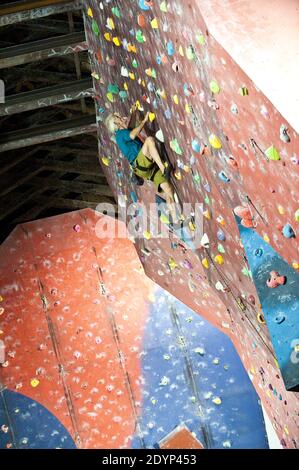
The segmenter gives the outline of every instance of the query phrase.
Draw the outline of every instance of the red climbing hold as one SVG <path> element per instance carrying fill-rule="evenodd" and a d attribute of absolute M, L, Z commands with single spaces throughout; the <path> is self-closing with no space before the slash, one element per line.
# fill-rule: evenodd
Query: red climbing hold
<path fill-rule="evenodd" d="M 286 276 L 280 276 L 278 272 L 276 271 L 272 271 L 270 272 L 270 276 L 268 279 L 266 283 L 269 288 L 275 288 L 279 286 L 279 285 L 283 285 L 285 284 L 287 280 Z"/>

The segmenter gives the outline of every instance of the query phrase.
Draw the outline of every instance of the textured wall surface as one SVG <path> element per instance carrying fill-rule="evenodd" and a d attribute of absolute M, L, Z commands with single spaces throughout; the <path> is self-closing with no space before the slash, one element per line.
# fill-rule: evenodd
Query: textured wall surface
<path fill-rule="evenodd" d="M 256 288 L 251 278 L 250 266 L 244 252 L 233 210 L 236 206 L 247 205 L 257 233 L 289 264 L 296 280 L 299 260 L 296 233 L 298 229 L 298 136 L 294 130 L 208 31 L 199 6 L 201 2 L 111 1 L 98 2 L 91 0 L 86 2 L 86 27 L 92 65 L 99 125 L 99 151 L 107 176 L 116 194 L 120 194 L 129 201 L 136 198 L 146 203 L 154 200 L 153 189 L 149 184 L 135 189 L 130 181 L 128 168 L 115 145 L 108 137 L 101 121 L 112 109 L 127 115 L 132 105 L 137 99 L 145 109 L 156 113 L 150 131 L 162 130 L 169 158 L 180 172 L 176 185 L 181 202 L 204 202 L 204 229 L 210 240 L 209 248 L 188 254 L 189 264 L 185 262 L 185 247 L 177 242 L 153 237 L 148 240 L 135 241 L 147 274 L 195 310 L 199 312 L 231 337 L 277 431 L 284 446 L 292 448 L 298 446 L 298 396 L 285 390 L 291 386 L 283 381 L 270 339 L 271 319 L 264 323 Z M 297 365 L 297 343 L 292 342 L 287 346 L 289 358 L 294 356 Z M 289 283 L 278 287 L 281 298 L 289 295 Z M 298 338 L 298 322 L 291 322 L 293 341 Z M 298 365 L 294 371 L 295 383 L 298 383 Z M 144 247 L 150 252 L 144 256 Z"/>
<path fill-rule="evenodd" d="M 126 239 L 98 239 L 95 228 L 100 216 L 90 209 L 76 212 L 24 224 L 13 231 L 1 247 L 1 335 L 6 347 L 5 361 L 0 369 L 0 448 L 131 448 L 154 448 L 179 426 L 186 426 L 206 448 L 268 448 L 261 408 L 256 392 L 229 338 L 146 277 L 132 243 Z"/>

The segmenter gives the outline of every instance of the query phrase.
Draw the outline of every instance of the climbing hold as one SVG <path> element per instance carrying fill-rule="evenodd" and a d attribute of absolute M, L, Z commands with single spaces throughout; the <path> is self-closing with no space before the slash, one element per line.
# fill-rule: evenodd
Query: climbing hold
<path fill-rule="evenodd" d="M 285 276 L 280 276 L 278 272 L 276 271 L 271 271 L 270 274 L 270 276 L 266 282 L 266 285 L 270 288 L 275 288 L 279 286 L 280 285 L 285 285 L 287 281 L 287 277 Z"/>
<path fill-rule="evenodd" d="M 218 173 L 218 175 L 219 179 L 220 179 L 226 183 L 229 183 L 230 182 L 230 178 L 223 172 L 225 171 L 222 171 Z"/>
<path fill-rule="evenodd" d="M 174 259 L 174 258 L 171 257 L 168 262 L 168 265 L 170 269 L 170 271 L 172 271 L 177 268 L 178 268 L 178 265 Z"/>
<path fill-rule="evenodd" d="M 173 151 L 179 155 L 182 155 L 183 152 L 182 151 L 177 140 L 178 139 L 174 139 L 170 141 L 170 147 Z"/>
<path fill-rule="evenodd" d="M 219 397 L 215 397 L 212 401 L 214 404 L 219 405 L 222 403 L 221 399 Z"/>
<path fill-rule="evenodd" d="M 230 109 L 233 114 L 237 115 L 238 113 L 238 108 L 236 104 L 234 103 L 232 104 Z"/>
<path fill-rule="evenodd" d="M 4 299 L 0 294 L 0 301 L 1 303 Z"/>
<path fill-rule="evenodd" d="M 73 230 L 78 233 L 80 232 L 81 228 L 79 224 L 75 224 L 73 227 Z M 51 294 L 53 290 L 54 289 L 52 289 Z"/>
<path fill-rule="evenodd" d="M 134 191 L 131 191 L 130 194 L 131 200 L 134 202 L 132 203 L 136 203 L 138 200 L 138 199 Z"/>
<path fill-rule="evenodd" d="M 106 21 L 106 27 L 111 30 L 115 29 L 115 25 L 113 19 L 108 17 Z"/>
<path fill-rule="evenodd" d="M 222 146 L 221 142 L 218 137 L 214 134 L 210 134 L 209 139 L 210 144 L 213 148 L 218 149 L 220 149 Z"/>
<path fill-rule="evenodd" d="M 150 77 L 155 78 L 157 77 L 155 69 L 154 69 L 149 68 L 145 70 L 145 73 Z"/>
<path fill-rule="evenodd" d="M 220 291 L 225 292 L 225 287 L 223 285 L 220 281 L 217 281 L 215 285 L 216 290 Z"/>
<path fill-rule="evenodd" d="M 174 72 L 178 72 L 179 70 L 178 63 L 176 62 L 175 61 L 172 65 L 172 69 Z"/>
<path fill-rule="evenodd" d="M 134 58 L 132 61 L 132 65 L 135 69 L 136 68 L 138 67 L 138 63 L 136 59 Z"/>
<path fill-rule="evenodd" d="M 299 222 L 299 209 L 297 209 L 295 213 L 295 221 L 298 222 Z"/>
<path fill-rule="evenodd" d="M 219 242 L 217 248 L 219 252 L 220 253 L 224 254 L 225 252 L 225 250 L 222 244 L 220 243 Z"/>
<path fill-rule="evenodd" d="M 0 307 L 0 317 L 4 312 L 5 311 L 3 307 Z"/>
<path fill-rule="evenodd" d="M 203 214 L 206 219 L 209 220 L 211 219 L 211 215 L 209 210 L 207 209 L 203 211 Z"/>
<path fill-rule="evenodd" d="M 133 72 L 129 72 L 129 77 L 131 80 L 135 80 L 135 74 Z"/>
<path fill-rule="evenodd" d="M 277 206 L 277 207 L 279 214 L 284 215 L 285 213 L 285 212 L 284 208 L 280 205 Z"/>
<path fill-rule="evenodd" d="M 295 261 L 293 262 L 292 263 L 292 267 L 295 269 L 299 269 L 299 263 Z"/>
<path fill-rule="evenodd" d="M 98 36 L 100 34 L 100 30 L 98 25 L 96 21 L 94 20 L 93 19 L 92 24 L 91 26 L 93 31 L 96 36 Z M 107 34 L 109 34 L 108 32 Z"/>
<path fill-rule="evenodd" d="M 214 258 L 214 260 L 217 264 L 222 265 L 224 264 L 224 259 L 222 255 L 216 255 Z"/>
<path fill-rule="evenodd" d="M 207 248 L 209 247 L 209 243 L 210 243 L 208 235 L 205 233 L 204 233 L 200 241 L 201 246 L 205 247 L 203 248 Z"/>
<path fill-rule="evenodd" d="M 266 323 L 264 317 L 262 313 L 258 313 L 257 315 L 257 319 L 260 324 L 264 324 Z"/>
<path fill-rule="evenodd" d="M 178 105 L 179 103 L 179 99 L 177 95 L 174 95 L 173 98 L 174 103 Z"/>
<path fill-rule="evenodd" d="M 105 166 L 109 166 L 110 162 L 109 158 L 107 157 L 102 157 L 102 159 L 101 159 L 103 163 Z"/>
<path fill-rule="evenodd" d="M 87 15 L 91 17 L 92 19 L 93 17 L 93 13 L 91 8 L 89 7 L 87 11 Z"/>
<path fill-rule="evenodd" d="M 270 242 L 270 239 L 267 234 L 264 234 L 263 236 L 263 240 L 268 243 Z"/>
<path fill-rule="evenodd" d="M 249 95 L 249 92 L 247 87 L 243 86 L 239 88 L 239 94 L 241 94 L 241 96 L 245 96 Z"/>
<path fill-rule="evenodd" d="M 295 238 L 296 236 L 294 231 L 290 224 L 286 224 L 283 228 L 282 232 L 285 237 L 288 238 Z"/>
<path fill-rule="evenodd" d="M 148 0 L 139 0 L 139 6 L 142 10 L 147 11 L 149 10 L 152 5 L 152 2 Z"/>
<path fill-rule="evenodd" d="M 158 29 L 158 27 L 159 27 L 157 18 L 153 18 L 155 19 L 151 20 L 151 27 L 154 29 Z"/>
<path fill-rule="evenodd" d="M 121 44 L 121 43 L 118 37 L 113 37 L 113 42 L 116 46 L 120 46 Z"/>
<path fill-rule="evenodd" d="M 263 250 L 262 248 L 258 248 L 254 250 L 254 256 L 259 257 L 261 257 L 263 254 Z"/>
<path fill-rule="evenodd" d="M 33 388 L 37 387 L 39 384 L 40 383 L 38 379 L 35 378 L 31 380 L 30 383 Z"/>
<path fill-rule="evenodd" d="M 224 233 L 220 228 L 217 232 L 217 236 L 218 240 L 222 241 L 226 241 L 226 237 Z"/>
<path fill-rule="evenodd" d="M 151 238 L 151 233 L 147 231 L 144 231 L 143 234 L 144 238 L 148 240 Z"/>
<path fill-rule="evenodd" d="M 223 217 L 220 215 L 216 218 L 216 219 L 218 223 L 222 224 L 220 225 L 225 225 L 225 221 Z"/>
<path fill-rule="evenodd" d="M 207 258 L 203 258 L 205 259 L 202 259 L 202 264 L 207 270 L 209 267 L 209 262 Z"/>
<path fill-rule="evenodd" d="M 117 94 L 119 93 L 119 89 L 117 85 L 111 84 L 109 84 L 108 87 L 108 92 L 113 94 Z"/>
<path fill-rule="evenodd" d="M 114 96 L 110 91 L 108 94 L 107 92 L 107 96 L 106 94 L 108 100 L 111 102 L 114 102 Z"/>
<path fill-rule="evenodd" d="M 175 178 L 180 181 L 182 179 L 182 175 L 180 171 L 178 170 L 177 169 L 174 173 Z"/>
<path fill-rule="evenodd" d="M 122 101 L 123 101 L 127 98 L 127 94 L 126 91 L 121 90 L 119 93 L 119 95 Z"/>
<path fill-rule="evenodd" d="M 192 45 L 191 45 L 186 48 L 186 57 L 190 60 L 194 60 L 196 56 L 195 55 L 194 49 Z"/>
<path fill-rule="evenodd" d="M 284 322 L 285 320 L 285 315 L 284 315 L 280 313 L 274 318 L 274 322 L 278 324 L 280 324 Z"/>
<path fill-rule="evenodd" d="M 174 52 L 174 47 L 172 41 L 168 41 L 167 46 L 167 51 L 168 55 L 172 56 L 173 55 L 175 51 Z"/>
<path fill-rule="evenodd" d="M 139 14 L 137 17 L 137 22 L 140 27 L 143 28 L 146 26 L 146 20 L 144 16 L 145 15 Z"/>
<path fill-rule="evenodd" d="M 112 8 L 111 10 L 114 15 L 118 18 L 122 17 L 121 16 L 121 14 L 118 8 L 119 7 L 112 7 Z"/>
<path fill-rule="evenodd" d="M 111 36 L 109 32 L 107 32 L 104 34 L 104 38 L 108 41 L 111 41 Z"/>
<path fill-rule="evenodd" d="M 129 73 L 126 67 L 122 66 L 121 69 L 121 76 L 126 77 L 130 76 L 129 75 Z"/>
<path fill-rule="evenodd" d="M 155 113 L 151 112 L 149 114 L 149 121 L 152 122 L 154 121 L 156 116 L 155 117 Z"/>
<path fill-rule="evenodd" d="M 277 149 L 272 145 L 267 149 L 265 151 L 266 156 L 271 160 L 276 161 L 280 160 L 280 155 Z"/>
<path fill-rule="evenodd" d="M 205 45 L 205 39 L 204 35 L 199 33 L 200 34 L 196 34 L 196 38 L 200 45 Z"/>
<path fill-rule="evenodd" d="M 247 205 L 246 207 L 242 206 L 238 206 L 234 208 L 234 212 L 235 214 L 236 215 L 242 219 L 252 219 L 251 213 L 249 208 Z"/>
<path fill-rule="evenodd" d="M 144 36 L 142 31 L 140 30 L 139 29 L 136 33 L 136 40 L 140 43 L 144 43 L 146 40 Z"/>
<path fill-rule="evenodd" d="M 165 13 L 167 13 L 168 9 L 168 7 L 166 1 L 162 1 L 160 5 L 160 10 Z"/>
<path fill-rule="evenodd" d="M 218 94 L 220 92 L 220 88 L 218 84 L 215 80 L 212 80 L 210 83 L 210 89 L 214 94 Z"/>
<path fill-rule="evenodd" d="M 180 44 L 178 51 L 179 49 L 179 53 L 183 58 L 184 56 L 184 51 L 182 46 Z"/>
<path fill-rule="evenodd" d="M 193 139 L 192 144 L 192 148 L 194 151 L 199 153 L 200 151 L 201 153 L 201 146 L 197 139 Z"/>
<path fill-rule="evenodd" d="M 255 298 L 251 293 L 248 297 L 248 301 L 253 305 L 255 305 Z"/>
<path fill-rule="evenodd" d="M 286 125 L 282 124 L 280 127 L 280 138 L 283 142 L 288 143 L 290 142 L 290 138 L 288 134 L 288 129 Z"/>
<path fill-rule="evenodd" d="M 163 143 L 164 141 L 164 137 L 163 133 L 161 129 L 160 129 L 156 132 L 155 136 L 159 141 Z"/>

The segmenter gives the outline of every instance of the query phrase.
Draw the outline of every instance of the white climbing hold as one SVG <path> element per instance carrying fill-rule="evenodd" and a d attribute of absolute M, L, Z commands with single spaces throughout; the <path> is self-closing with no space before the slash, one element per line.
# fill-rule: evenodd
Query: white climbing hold
<path fill-rule="evenodd" d="M 164 137 L 163 133 L 161 129 L 159 129 L 156 133 L 155 135 L 158 140 L 163 143 L 164 143 Z"/>
<path fill-rule="evenodd" d="M 207 234 L 205 232 L 204 235 L 202 237 L 200 242 L 201 246 L 205 247 L 206 248 L 210 247 L 209 246 L 209 238 Z"/>

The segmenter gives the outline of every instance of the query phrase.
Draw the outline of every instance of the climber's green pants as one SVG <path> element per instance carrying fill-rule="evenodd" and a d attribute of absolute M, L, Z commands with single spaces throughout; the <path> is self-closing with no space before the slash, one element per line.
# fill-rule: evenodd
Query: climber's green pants
<path fill-rule="evenodd" d="M 156 186 L 158 191 L 161 192 L 162 190 L 160 185 L 167 181 L 165 177 L 155 162 L 149 159 L 140 151 L 132 165 L 133 170 L 136 175 L 144 179 L 153 181 Z"/>

